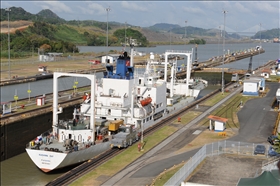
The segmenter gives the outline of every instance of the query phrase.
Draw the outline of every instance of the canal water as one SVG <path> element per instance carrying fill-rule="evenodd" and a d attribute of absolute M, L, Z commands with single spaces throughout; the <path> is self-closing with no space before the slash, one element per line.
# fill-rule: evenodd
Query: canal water
<path fill-rule="evenodd" d="M 26 152 L 1 162 L 1 185 L 9 186 L 14 185 L 34 185 L 39 186 L 44 185 L 64 173 L 68 171 L 71 167 L 57 171 L 48 174 L 44 173 L 36 167 L 32 161 L 28 156 Z M 52 93 L 52 79 L 47 80 L 43 80 L 39 82 L 33 82 L 28 85 L 28 83 L 1 87 L 1 102 L 6 101 L 13 100 L 13 96 L 16 89 L 19 99 L 28 98 L 27 91 L 29 85 L 32 92 L 32 96 L 40 95 L 48 93 Z M 263 43 L 262 45 L 265 50 L 265 53 L 258 56 L 253 56 L 253 68 L 263 64 L 270 60 L 275 60 L 280 57 L 280 53 L 279 44 L 273 43 Z M 218 47 L 222 48 L 222 45 L 218 46 L 217 44 L 198 45 L 198 53 L 199 61 L 204 61 L 214 56 L 221 55 L 221 50 L 218 54 Z M 160 54 L 164 53 L 167 50 L 190 50 L 192 46 L 172 46 L 160 46 L 148 48 L 136 48 L 136 50 L 143 51 L 147 53 L 152 52 Z M 249 59 L 245 59 L 233 63 L 224 65 L 225 68 L 248 69 Z M 248 44 L 227 44 L 225 49 L 236 50 L 242 50 L 254 47 L 258 44 L 246 43 Z M 61 80 L 59 87 L 60 90 L 67 89 L 71 89 L 73 82 L 77 79 L 69 78 Z M 105 50 L 106 52 L 106 47 L 80 47 L 80 52 L 91 52 L 89 51 L 99 52 Z M 208 86 L 207 88 L 201 91 L 200 98 L 206 95 L 220 87 L 221 86 Z M 79 86 L 83 86 L 84 83 L 87 84 L 86 80 L 78 79 Z M 123 47 L 110 47 L 110 50 L 121 50 Z M 101 74 L 97 76 L 103 76 Z"/>

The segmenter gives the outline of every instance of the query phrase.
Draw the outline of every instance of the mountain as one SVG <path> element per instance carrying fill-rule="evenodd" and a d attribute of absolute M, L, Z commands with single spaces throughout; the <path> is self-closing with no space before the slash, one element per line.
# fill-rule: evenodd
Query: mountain
<path fill-rule="evenodd" d="M 36 21 L 42 21 L 47 22 L 53 24 L 67 23 L 66 22 L 66 21 L 58 16 L 50 10 L 49 9 L 45 9 L 36 14 Z"/>
<path fill-rule="evenodd" d="M 176 25 L 174 24 L 162 23 L 158 23 L 154 25 L 149 27 L 145 27 L 148 29 L 156 31 L 166 31 L 164 32 L 172 30 L 175 28 L 180 28 L 180 26 L 176 24 Z"/>
<path fill-rule="evenodd" d="M 37 22 L 42 22 L 51 24 L 48 28 L 41 28 L 39 27 L 35 29 L 37 34 L 42 32 L 39 31 L 44 29 L 43 36 L 54 36 L 48 39 L 62 39 L 66 41 L 83 44 L 89 41 L 94 41 L 97 45 L 102 44 L 106 39 L 107 22 L 102 22 L 91 20 L 73 20 L 67 21 L 61 18 L 50 10 L 46 9 L 41 11 L 36 14 L 32 14 L 19 7 L 10 7 L 11 11 L 9 12 L 10 24 L 10 28 L 14 30 L 13 33 L 18 29 L 22 30 Z M 109 32 L 109 38 L 114 44 L 118 40 L 124 40 L 124 35 L 122 38 L 114 37 L 113 33 L 121 29 L 124 33 L 130 28 L 138 31 L 147 38 L 150 43 L 158 44 L 169 43 L 184 43 L 191 40 L 198 39 L 203 39 L 207 41 L 207 43 L 216 42 L 222 37 L 219 29 L 205 29 L 191 26 L 183 27 L 177 24 L 161 23 L 154 24 L 153 26 L 147 27 L 140 27 L 117 22 L 109 22 L 108 28 Z M 255 34 L 252 38 L 272 39 L 279 37 L 279 29 L 273 29 L 271 30 L 265 31 Z M 3 33 L 7 33 L 7 28 L 4 32 L 3 30 L 7 27 L 8 13 L 5 9 L 1 9 L 1 31 Z M 240 39 L 240 35 L 236 34 L 230 34 L 226 32 L 225 37 L 228 39 Z M 26 25 L 22 25 L 22 20 L 26 21 Z M 48 25 L 46 24 L 38 23 L 35 25 Z M 52 25 L 58 25 L 59 27 L 50 26 Z M 99 44 L 96 43 L 98 40 Z"/>
<path fill-rule="evenodd" d="M 30 21 L 42 21 L 47 22 L 53 24 L 65 23 L 66 21 L 58 16 L 50 10 L 48 9 L 43 10 L 36 14 L 32 14 L 24 10 L 23 8 L 19 7 L 11 7 L 10 9 L 9 16 L 9 20 L 12 21 L 17 21 L 21 20 Z M 5 10 L 7 9 L 1 9 L 1 21 L 5 21 L 8 20 L 8 12 Z"/>
<path fill-rule="evenodd" d="M 250 37 L 253 39 L 259 39 L 259 38 L 263 39 L 267 39 L 280 38 L 280 28 L 276 28 L 274 29 L 262 31 L 257 32 L 254 36 Z"/>
<path fill-rule="evenodd" d="M 61 18 L 54 13 L 50 10 L 48 9 L 44 9 L 46 10 L 42 10 L 38 13 L 36 15 L 45 19 L 54 19 L 60 22 L 65 22 L 65 20 Z"/>
<path fill-rule="evenodd" d="M 1 9 L 1 18 L 0 20 L 3 21 L 8 20 L 8 12 L 9 14 L 9 19 L 10 21 L 21 20 L 34 20 L 35 16 L 35 15 L 28 12 L 23 9 L 24 8 L 18 7 L 11 7 L 9 12 L 5 9 Z"/>

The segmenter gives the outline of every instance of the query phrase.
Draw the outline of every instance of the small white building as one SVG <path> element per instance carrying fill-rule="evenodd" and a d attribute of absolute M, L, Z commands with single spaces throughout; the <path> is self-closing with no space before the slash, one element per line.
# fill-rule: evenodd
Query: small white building
<path fill-rule="evenodd" d="M 116 63 L 117 60 L 120 55 L 121 54 L 111 54 L 103 56 L 101 58 L 101 63 L 109 63 L 111 64 Z M 106 61 L 107 59 L 107 62 Z"/>
<path fill-rule="evenodd" d="M 39 96 L 41 97 L 37 97 L 37 102 L 36 100 L 37 106 L 41 106 L 45 105 L 45 101 L 46 97 L 44 96 Z"/>
<path fill-rule="evenodd" d="M 51 61 L 55 61 L 56 56 L 57 57 L 60 57 L 64 54 L 62 53 L 47 53 L 43 55 L 39 55 L 39 61 L 44 61 L 42 62 Z"/>
<path fill-rule="evenodd" d="M 7 114 L 12 112 L 11 103 L 12 102 L 3 102 L 2 104 L 1 102 L 0 113 L 2 115 Z"/>
<path fill-rule="evenodd" d="M 209 126 L 209 130 L 213 130 L 214 128 L 214 131 L 221 132 L 225 130 L 226 128 L 225 126 L 227 121 L 229 120 L 226 118 L 224 118 L 212 115 L 209 115 L 208 117 L 210 120 Z"/>
<path fill-rule="evenodd" d="M 278 88 L 276 92 L 276 98 L 278 106 L 278 109 L 280 109 L 280 88 Z M 279 126 L 280 128 L 280 125 Z"/>
<path fill-rule="evenodd" d="M 264 69 L 263 71 L 262 69 L 261 76 L 265 78 L 266 78 L 266 79 L 270 77 L 270 72 L 272 71 L 268 69 Z M 276 75 L 276 74 L 275 73 L 275 75 Z"/>
<path fill-rule="evenodd" d="M 38 71 L 41 72 L 46 72 L 47 70 L 47 66 L 39 65 L 38 67 Z"/>
<path fill-rule="evenodd" d="M 251 76 L 251 77 L 244 80 L 243 83 L 243 95 L 248 96 L 258 96 L 259 94 L 259 92 L 263 92 L 265 89 L 265 81 L 264 77 L 257 77 Z"/>

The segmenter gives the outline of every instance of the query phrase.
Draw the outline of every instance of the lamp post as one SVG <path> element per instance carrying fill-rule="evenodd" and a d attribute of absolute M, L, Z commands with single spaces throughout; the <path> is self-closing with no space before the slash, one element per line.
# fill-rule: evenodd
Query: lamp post
<path fill-rule="evenodd" d="M 171 25 L 170 27 L 170 47 L 171 45 Z"/>
<path fill-rule="evenodd" d="M 220 38 L 222 37 L 221 26 L 219 26 L 219 30 L 218 41 L 218 60 L 220 60 L 219 54 L 220 46 Z"/>
<path fill-rule="evenodd" d="M 187 44 L 186 29 L 187 27 L 187 19 L 185 22 L 186 26 L 185 24 L 185 44 Z"/>
<path fill-rule="evenodd" d="M 238 40 L 238 30 L 237 32 L 238 27 L 236 25 L 236 40 Z"/>
<path fill-rule="evenodd" d="M 224 65 L 225 51 L 225 20 L 227 11 L 225 10 L 223 10 L 224 18 L 224 22 L 223 37 L 223 61 L 222 65 Z M 224 67 L 222 67 L 222 89 L 221 90 L 223 95 L 224 93 Z"/>
<path fill-rule="evenodd" d="M 125 47 L 124 48 L 126 51 L 126 21 L 125 24 L 125 36 L 124 41 Z"/>
<path fill-rule="evenodd" d="M 260 41 L 259 54 L 259 59 L 260 59 L 260 51 L 262 47 L 261 46 L 261 22 L 260 25 Z M 260 66 L 260 64 L 258 64 L 258 69 Z M 259 61 L 260 61 L 260 60 L 259 60 Z"/>
<path fill-rule="evenodd" d="M 7 8 L 4 10 L 8 12 L 8 56 L 9 70 L 9 79 L 11 79 L 11 71 L 10 56 L 10 32 L 9 17 L 9 12 L 12 10 L 9 8 Z"/>
<path fill-rule="evenodd" d="M 108 62 L 108 14 L 111 9 L 110 8 L 111 7 L 106 8 L 107 14 L 107 38 L 106 42 L 107 48 L 106 63 Z"/>

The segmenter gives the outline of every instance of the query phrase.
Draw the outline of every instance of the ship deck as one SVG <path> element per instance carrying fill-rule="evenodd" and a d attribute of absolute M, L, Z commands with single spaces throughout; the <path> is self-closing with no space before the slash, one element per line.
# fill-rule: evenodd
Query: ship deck
<path fill-rule="evenodd" d="M 52 135 L 52 131 L 50 130 L 40 135 L 42 138 L 40 141 L 40 145 L 37 145 L 36 143 L 36 139 L 33 140 L 28 144 L 26 146 L 27 149 L 31 149 L 51 151 L 66 153 L 68 153 L 72 151 L 74 151 L 74 147 L 72 148 L 66 148 L 66 145 L 65 147 L 64 142 L 60 142 L 56 136 Z M 86 141 L 84 142 L 78 142 L 77 147 L 78 147 L 77 150 L 82 150 L 88 147 L 94 143 L 91 141 Z M 72 123 L 67 123 L 69 129 L 74 130 L 81 130 L 85 129 L 86 124 L 78 124 L 75 126 L 74 127 Z M 95 139 L 94 144 L 102 143 L 104 141 L 102 140 L 96 140 Z M 109 140 L 113 137 L 107 135 L 102 138 L 108 138 Z"/>
<path fill-rule="evenodd" d="M 41 145 L 36 145 L 36 142 L 35 144 L 36 139 L 33 140 L 28 144 L 26 146 L 27 149 L 48 150 L 56 151 L 57 152 L 68 153 L 74 150 L 74 148 L 70 149 L 66 148 L 63 142 L 59 142 L 57 138 L 53 135 L 51 130 L 50 130 L 40 135 L 42 136 Z M 187 97 L 181 97 L 179 101 L 175 104 L 170 106 L 167 106 L 168 113 L 171 114 L 174 112 L 176 112 L 184 107 L 185 107 L 195 101 L 195 97 L 189 96 Z M 85 129 L 87 125 L 85 124 L 78 124 L 75 126 L 73 126 L 73 123 L 69 122 L 68 121 L 67 125 L 69 129 L 74 130 L 81 130 Z M 77 146 L 78 146 L 78 150 L 81 150 L 86 148 L 93 143 L 90 142 L 79 142 Z M 194 89 L 196 90 L 200 90 L 204 89 L 206 85 L 204 83 L 200 82 L 200 83 L 195 84 Z M 96 140 L 94 143 L 96 144 L 98 143 L 102 143 L 103 140 Z M 105 137 L 110 139 L 113 137 L 111 136 L 107 136 Z"/>

